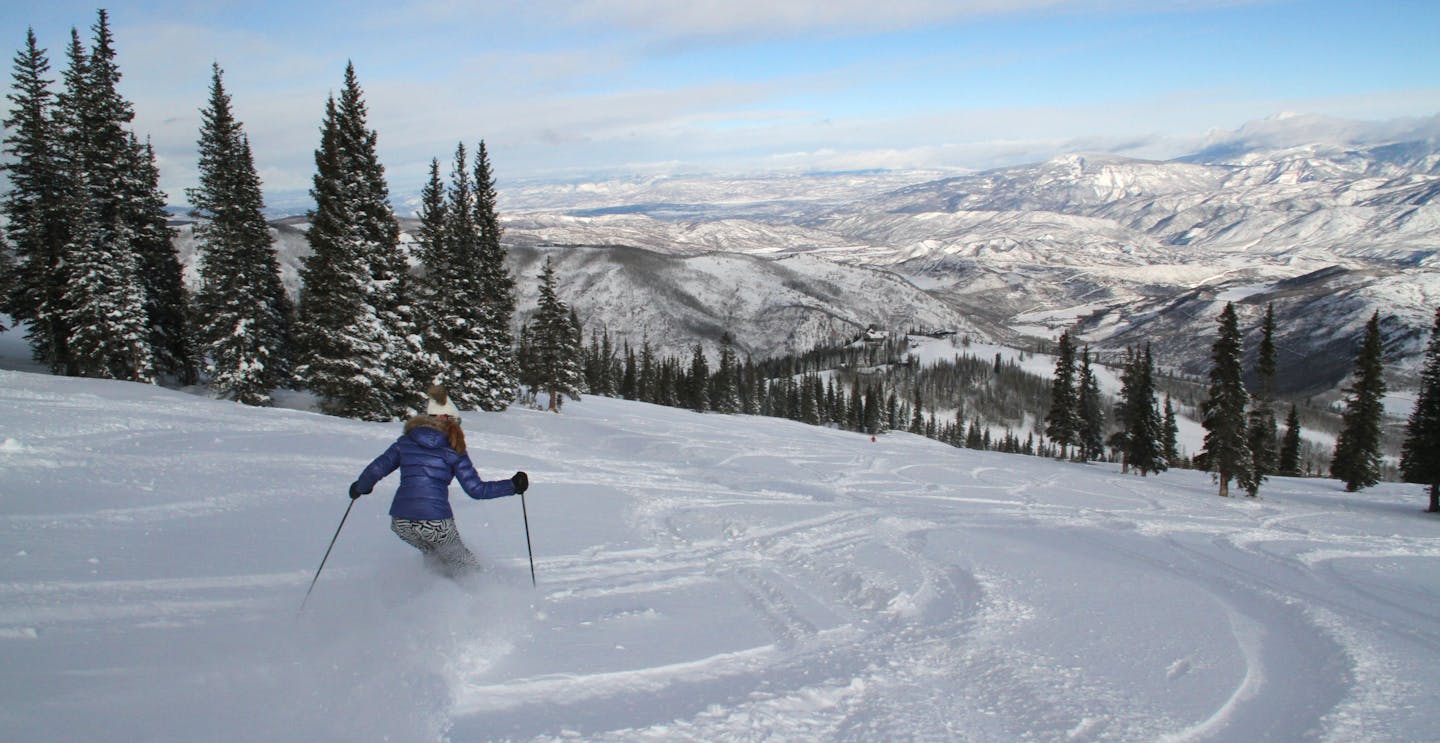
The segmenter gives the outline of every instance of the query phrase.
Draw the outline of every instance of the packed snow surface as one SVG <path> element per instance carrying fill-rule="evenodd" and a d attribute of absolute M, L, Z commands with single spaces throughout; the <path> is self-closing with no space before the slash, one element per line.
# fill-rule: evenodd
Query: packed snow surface
<path fill-rule="evenodd" d="M 962 450 L 903 433 L 871 437 L 764 418 L 713 415 L 598 398 L 567 404 L 560 416 L 526 409 L 464 415 L 472 457 L 489 480 L 528 470 L 533 486 L 526 499 L 538 587 L 530 583 L 521 499 L 472 502 L 453 488 L 458 526 L 490 570 L 459 583 L 426 572 L 417 553 L 389 533 L 387 511 L 397 476 L 354 504 L 304 611 L 299 604 L 347 507 L 346 486 L 399 432 L 399 425 L 347 421 L 291 409 L 256 409 L 148 386 L 0 370 L 0 739 L 9 741 L 834 740 L 1420 741 L 1440 731 L 1440 527 L 1417 486 L 1386 485 L 1348 495 L 1334 481 L 1274 479 L 1260 500 L 1220 499 L 1206 474 L 1177 471 L 1142 479 L 1112 467 Z"/>

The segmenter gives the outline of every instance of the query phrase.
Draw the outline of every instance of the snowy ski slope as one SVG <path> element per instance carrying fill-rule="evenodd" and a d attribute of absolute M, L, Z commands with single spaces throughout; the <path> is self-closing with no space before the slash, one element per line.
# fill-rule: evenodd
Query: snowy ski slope
<path fill-rule="evenodd" d="M 304 613 L 298 605 L 346 506 L 345 486 L 399 433 L 399 425 L 350 422 L 299 410 L 255 409 L 148 386 L 0 370 L 0 739 L 11 741 L 934 740 L 1425 741 L 1440 729 L 1440 519 L 1426 514 L 1419 486 L 1384 485 L 1356 495 L 1327 480 L 1272 480 L 1262 501 L 1221 500 L 1204 473 L 1122 476 L 1115 467 L 961 450 L 902 433 L 870 438 L 772 419 L 710 415 L 593 397 L 557 415 L 522 409 L 464 416 L 473 458 L 487 479 L 527 469 L 534 484 L 527 501 L 540 586 L 531 589 L 519 499 L 471 502 L 453 488 L 459 528 L 492 570 L 460 585 L 426 573 L 416 553 L 389 533 L 386 512 L 395 476 L 356 504 Z"/>

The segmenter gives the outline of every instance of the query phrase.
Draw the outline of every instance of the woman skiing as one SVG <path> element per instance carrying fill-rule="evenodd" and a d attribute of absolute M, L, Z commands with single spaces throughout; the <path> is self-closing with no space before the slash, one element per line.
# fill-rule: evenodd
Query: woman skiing
<path fill-rule="evenodd" d="M 452 578 L 480 569 L 479 561 L 461 540 L 448 499 L 450 481 L 457 478 L 465 492 L 475 499 L 488 499 L 522 493 L 528 488 L 528 476 L 521 470 L 508 480 L 482 481 L 467 453 L 458 410 L 449 399 L 446 389 L 438 385 L 430 388 L 426 414 L 414 416 L 406 422 L 403 435 L 366 467 L 348 491 L 352 500 L 370 493 L 378 482 L 399 467 L 401 479 L 389 513 L 392 518 L 392 530 L 404 541 L 422 551 L 427 565 Z"/>

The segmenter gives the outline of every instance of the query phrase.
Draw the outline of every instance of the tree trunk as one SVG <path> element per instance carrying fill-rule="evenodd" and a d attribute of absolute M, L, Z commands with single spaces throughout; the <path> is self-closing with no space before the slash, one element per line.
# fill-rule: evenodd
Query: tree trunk
<path fill-rule="evenodd" d="M 1429 490 L 1430 502 L 1428 512 L 1433 513 L 1440 513 L 1440 482 L 1432 482 Z"/>
<path fill-rule="evenodd" d="M 1219 497 L 1229 497 L 1229 478 L 1226 474 L 1222 472 L 1219 478 Z"/>
<path fill-rule="evenodd" d="M 558 391 L 552 388 L 553 389 L 548 390 L 549 397 L 548 412 L 559 412 L 559 395 Z"/>

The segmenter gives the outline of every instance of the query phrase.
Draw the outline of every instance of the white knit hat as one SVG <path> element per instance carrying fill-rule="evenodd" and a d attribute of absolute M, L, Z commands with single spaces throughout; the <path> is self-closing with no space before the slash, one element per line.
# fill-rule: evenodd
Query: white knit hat
<path fill-rule="evenodd" d="M 443 386 L 435 385 L 430 388 L 426 414 L 433 416 L 447 416 L 459 420 L 460 413 L 449 398 L 446 390 Z"/>

